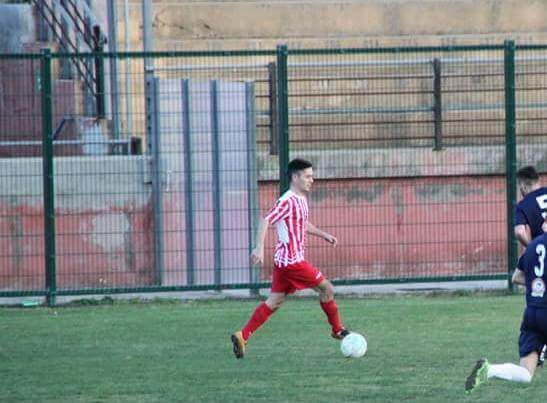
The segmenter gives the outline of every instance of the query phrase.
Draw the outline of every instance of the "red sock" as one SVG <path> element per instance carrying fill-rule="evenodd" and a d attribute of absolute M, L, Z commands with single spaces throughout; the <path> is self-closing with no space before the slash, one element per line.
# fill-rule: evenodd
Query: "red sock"
<path fill-rule="evenodd" d="M 248 322 L 242 330 L 243 338 L 247 341 L 251 335 L 253 333 L 262 325 L 265 323 L 273 312 L 265 303 L 261 303 L 255 310 Z"/>
<path fill-rule="evenodd" d="M 339 315 L 338 308 L 336 303 L 334 299 L 327 302 L 320 302 L 321 307 L 327 316 L 333 332 L 336 333 L 343 329 L 343 326 L 340 320 Z"/>

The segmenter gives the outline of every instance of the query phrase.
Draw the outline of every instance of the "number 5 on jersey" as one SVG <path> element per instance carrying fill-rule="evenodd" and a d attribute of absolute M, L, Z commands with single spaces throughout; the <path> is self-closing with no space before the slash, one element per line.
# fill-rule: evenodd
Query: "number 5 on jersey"
<path fill-rule="evenodd" d="M 542 215 L 543 219 L 547 219 L 547 194 L 543 195 L 536 197 L 536 200 L 539 206 L 542 211 Z"/>

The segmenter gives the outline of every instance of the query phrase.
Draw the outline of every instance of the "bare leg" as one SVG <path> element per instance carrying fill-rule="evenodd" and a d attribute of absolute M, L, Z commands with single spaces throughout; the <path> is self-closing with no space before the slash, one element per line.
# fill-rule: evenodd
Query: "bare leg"
<path fill-rule="evenodd" d="M 328 302 L 334 299 L 334 288 L 331 282 L 325 279 L 316 287 L 313 289 L 319 293 L 319 298 L 322 303 Z"/>
<path fill-rule="evenodd" d="M 269 296 L 265 302 L 268 307 L 273 311 L 277 310 L 283 303 L 286 299 L 287 294 L 286 293 L 282 293 L 272 292 Z"/>
<path fill-rule="evenodd" d="M 527 369 L 530 374 L 530 377 L 533 377 L 536 369 L 537 367 L 538 357 L 539 357 L 538 353 L 534 351 L 527 356 L 520 359 L 520 366 L 521 366 Z"/>

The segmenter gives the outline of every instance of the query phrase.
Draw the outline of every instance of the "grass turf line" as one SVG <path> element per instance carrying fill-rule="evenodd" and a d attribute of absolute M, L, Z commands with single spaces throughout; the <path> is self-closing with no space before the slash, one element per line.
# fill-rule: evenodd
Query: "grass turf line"
<path fill-rule="evenodd" d="M 444 402 L 458 401 L 509 402 L 515 401 L 542 402 L 547 394 L 544 371 L 539 369 L 531 386 L 492 380 L 468 397 L 464 393 L 465 379 L 477 359 L 485 355 L 492 362 L 517 362 L 518 329 L 524 304 L 523 296 L 483 295 L 443 295 L 432 298 L 424 296 L 401 296 L 358 299 L 341 297 L 338 302 L 343 320 L 349 328 L 366 334 L 370 349 L 364 358 L 355 360 L 342 358 L 337 341 L 331 339 L 325 318 L 316 299 L 290 299 L 250 341 L 245 359 L 237 360 L 233 357 L 229 335 L 247 320 L 258 302 L 236 300 L 138 304 L 116 303 L 105 306 L 76 306 L 60 308 L 0 309 L 0 367 L 1 401 L 110 402 L 280 402 L 387 401 Z"/>

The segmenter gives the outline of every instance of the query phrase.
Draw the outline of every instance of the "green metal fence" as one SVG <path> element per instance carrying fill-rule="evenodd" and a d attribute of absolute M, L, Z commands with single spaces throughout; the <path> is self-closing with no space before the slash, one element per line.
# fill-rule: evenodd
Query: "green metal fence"
<path fill-rule="evenodd" d="M 545 173 L 543 122 L 547 119 L 544 85 L 547 47 L 506 44 L 483 46 L 350 49 L 291 49 L 284 45 L 272 50 L 249 51 L 65 54 L 1 55 L 0 157 L 0 239 L 1 247 L 0 296 L 46 295 L 53 304 L 56 296 L 98 293 L 252 288 L 268 286 L 276 229 L 268 232 L 266 264 L 261 268 L 251 267 L 249 260 L 258 216 L 264 214 L 288 185 L 284 170 L 290 158 L 298 156 L 314 162 L 315 180 L 309 199 L 312 222 L 340 239 L 336 249 L 310 238 L 306 257 L 337 284 L 486 279 L 504 279 L 516 260 L 517 249 L 512 230 L 512 212 L 516 200 L 515 175 L 516 166 L 531 162 Z M 58 78 L 61 59 L 100 66 L 102 90 L 90 96 L 77 73 L 71 81 Z M 111 62 L 116 62 L 117 77 L 110 77 Z"/>

